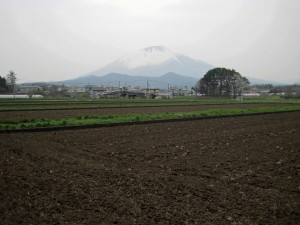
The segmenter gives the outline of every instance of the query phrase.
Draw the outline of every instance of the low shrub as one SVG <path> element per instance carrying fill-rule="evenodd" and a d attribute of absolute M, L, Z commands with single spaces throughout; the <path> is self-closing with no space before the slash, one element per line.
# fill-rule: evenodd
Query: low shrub
<path fill-rule="evenodd" d="M 20 128 L 23 129 L 28 127 L 24 124 L 20 124 Z"/>
<path fill-rule="evenodd" d="M 113 115 L 107 115 L 109 119 L 112 119 L 116 117 Z"/>
<path fill-rule="evenodd" d="M 42 127 L 42 123 L 39 122 L 34 125 L 36 128 Z"/>
<path fill-rule="evenodd" d="M 46 123 L 42 123 L 42 127 L 49 127 L 50 125 L 50 123 L 48 122 L 44 122 Z"/>

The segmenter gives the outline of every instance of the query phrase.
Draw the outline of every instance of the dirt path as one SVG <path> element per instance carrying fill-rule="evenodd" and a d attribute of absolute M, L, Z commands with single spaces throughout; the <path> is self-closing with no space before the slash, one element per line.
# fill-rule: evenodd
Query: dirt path
<path fill-rule="evenodd" d="M 115 114 L 138 113 L 145 113 L 166 112 L 170 112 L 174 111 L 179 112 L 187 112 L 200 110 L 215 109 L 222 109 L 243 108 L 264 107 L 287 106 L 293 106 L 296 104 L 227 104 L 225 105 L 210 105 L 188 106 L 172 106 L 150 107 L 141 107 L 123 108 L 89 109 L 84 109 L 62 110 L 55 110 L 33 111 L 16 111 L 0 112 L 0 120 L 27 119 L 50 118 L 56 119 L 57 118 L 65 118 L 76 117 L 82 115 L 108 114 Z"/>
<path fill-rule="evenodd" d="M 113 127 L 67 131 L 0 134 L 0 218 L 1 224 L 217 224 L 300 224 L 300 181 L 299 177 L 300 161 L 299 152 L 300 112 L 278 114 L 181 122 Z"/>

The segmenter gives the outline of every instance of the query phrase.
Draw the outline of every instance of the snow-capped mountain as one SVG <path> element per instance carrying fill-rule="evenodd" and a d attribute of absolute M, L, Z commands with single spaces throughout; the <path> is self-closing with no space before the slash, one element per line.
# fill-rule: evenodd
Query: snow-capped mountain
<path fill-rule="evenodd" d="M 199 60 L 195 60 L 188 57 L 182 54 L 176 53 L 164 46 L 151 46 L 126 55 L 108 64 L 102 68 L 93 72 L 89 73 L 84 76 L 91 75 L 102 76 L 111 73 L 127 74 L 131 75 L 150 76 L 160 76 L 167 73 L 171 72 L 182 75 L 187 76 L 194 77 L 198 79 L 202 77 L 209 69 L 213 68 L 213 66 Z"/>

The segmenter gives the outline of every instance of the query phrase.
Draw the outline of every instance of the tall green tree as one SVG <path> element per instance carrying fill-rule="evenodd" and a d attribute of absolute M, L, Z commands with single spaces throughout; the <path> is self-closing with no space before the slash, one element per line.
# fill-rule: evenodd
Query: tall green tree
<path fill-rule="evenodd" d="M 6 79 L 5 78 L 0 76 L 0 93 L 3 93 L 7 91 Z"/>
<path fill-rule="evenodd" d="M 17 81 L 16 73 L 13 71 L 9 71 L 9 73 L 6 77 L 6 81 L 8 86 L 9 91 L 15 95 L 16 79 Z"/>
<path fill-rule="evenodd" d="M 197 92 L 210 96 L 234 96 L 241 95 L 243 92 L 244 88 L 245 88 L 250 84 L 249 80 L 245 77 L 241 76 L 237 71 L 224 68 L 217 67 L 208 71 L 196 84 L 194 88 Z"/>

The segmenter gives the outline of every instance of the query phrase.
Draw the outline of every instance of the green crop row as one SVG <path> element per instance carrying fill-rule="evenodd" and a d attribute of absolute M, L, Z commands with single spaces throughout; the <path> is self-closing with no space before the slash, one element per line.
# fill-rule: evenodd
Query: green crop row
<path fill-rule="evenodd" d="M 243 109 L 215 109 L 199 111 L 189 112 L 175 112 L 153 113 L 140 113 L 122 114 L 114 115 L 110 114 L 104 115 L 82 115 L 75 118 L 61 119 L 32 119 L 12 120 L 0 121 L 0 130 L 13 130 L 43 128 L 63 127 L 82 126 L 91 126 L 107 124 L 116 124 L 134 122 L 170 120 L 187 119 L 209 117 L 226 116 L 246 114 L 264 113 L 277 112 L 282 112 L 300 110 L 300 106 L 292 106 L 288 107 L 263 107 Z"/>
<path fill-rule="evenodd" d="M 292 104 L 300 104 L 300 99 L 286 99 L 275 97 L 271 98 L 271 97 L 266 98 L 260 97 L 246 97 L 243 102 L 225 98 L 227 99 L 219 98 L 206 98 L 195 100 L 190 99 L 189 101 L 180 101 L 172 99 L 170 100 L 149 100 L 141 102 L 131 100 L 115 101 L 111 101 L 97 100 L 93 102 L 89 101 L 83 102 L 78 102 L 73 105 L 68 105 L 73 102 L 67 102 L 63 105 L 57 103 L 41 105 L 35 104 L 25 106 L 20 103 L 14 104 L 13 105 L 7 104 L 0 104 L 0 111 L 23 111 L 46 110 L 55 110 L 78 109 L 91 109 L 114 108 L 123 108 L 146 107 L 155 107 L 178 106 L 186 106 L 209 105 L 236 104 L 250 104 L 269 103 Z M 41 102 L 38 104 L 42 104 Z"/>

